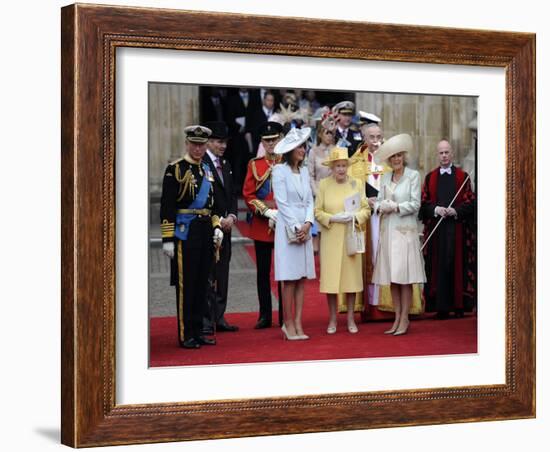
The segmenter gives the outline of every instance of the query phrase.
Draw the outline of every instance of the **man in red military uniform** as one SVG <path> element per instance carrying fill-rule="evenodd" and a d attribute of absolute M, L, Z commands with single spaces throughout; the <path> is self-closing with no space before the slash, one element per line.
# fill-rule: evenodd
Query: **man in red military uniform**
<path fill-rule="evenodd" d="M 265 156 L 251 159 L 248 164 L 247 171 L 243 187 L 243 197 L 252 215 L 249 237 L 254 240 L 257 270 L 257 288 L 259 303 L 259 316 L 255 329 L 269 328 L 272 324 L 272 305 L 270 279 L 272 255 L 274 244 L 274 235 L 273 231 L 277 218 L 277 210 L 272 189 L 271 176 L 273 166 L 280 161 L 280 156 L 274 154 L 275 145 L 281 139 L 282 127 L 278 122 L 267 122 L 260 132 L 261 141 L 266 152 Z"/>
<path fill-rule="evenodd" d="M 426 175 L 422 191 L 422 201 L 420 211 L 420 217 L 425 225 L 424 235 L 426 241 L 442 217 L 441 222 L 424 248 L 424 254 L 427 282 L 424 288 L 426 303 L 426 311 L 436 311 L 439 319 L 449 318 L 449 312 L 454 312 L 456 317 L 462 317 L 465 311 L 471 311 L 475 305 L 476 291 L 476 241 L 475 236 L 476 202 L 467 173 L 452 164 L 453 152 L 450 142 L 444 139 L 437 144 L 437 152 L 440 166 Z M 449 206 L 456 194 L 456 198 L 450 208 Z"/>

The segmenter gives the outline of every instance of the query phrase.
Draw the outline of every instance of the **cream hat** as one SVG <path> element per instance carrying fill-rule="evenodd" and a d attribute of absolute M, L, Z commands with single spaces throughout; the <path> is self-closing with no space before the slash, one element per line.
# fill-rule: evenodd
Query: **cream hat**
<path fill-rule="evenodd" d="M 330 151 L 328 158 L 324 161 L 323 160 L 322 165 L 327 166 L 331 166 L 332 163 L 339 160 L 345 160 L 349 162 L 350 158 L 348 156 L 348 149 L 344 147 L 333 147 Z"/>
<path fill-rule="evenodd" d="M 311 128 L 306 127 L 301 129 L 295 128 L 291 129 L 283 139 L 279 141 L 275 147 L 274 152 L 276 154 L 284 154 L 288 152 L 293 150 L 306 141 L 309 137 L 311 132 Z"/>
<path fill-rule="evenodd" d="M 398 153 L 403 152 L 411 152 L 413 148 L 413 142 L 411 136 L 407 134 L 400 134 L 395 136 L 384 142 L 384 144 L 375 152 L 374 156 L 374 160 L 377 165 L 380 165 L 387 161 L 390 157 Z"/>

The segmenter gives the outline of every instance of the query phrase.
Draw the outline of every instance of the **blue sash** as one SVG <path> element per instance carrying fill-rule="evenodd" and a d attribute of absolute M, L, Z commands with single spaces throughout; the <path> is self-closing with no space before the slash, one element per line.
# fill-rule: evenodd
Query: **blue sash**
<path fill-rule="evenodd" d="M 258 199 L 263 200 L 268 196 L 271 191 L 271 183 L 270 178 L 267 178 L 257 191 L 256 194 Z"/>
<path fill-rule="evenodd" d="M 208 168 L 206 164 L 202 163 L 202 168 L 205 174 L 202 180 L 200 189 L 197 195 L 191 204 L 186 209 L 200 209 L 204 208 L 207 202 L 211 184 L 208 177 L 211 173 L 210 169 Z M 175 236 L 179 239 L 183 241 L 187 240 L 190 223 L 196 218 L 197 214 L 177 214 L 176 219 Z"/>
<path fill-rule="evenodd" d="M 271 183 L 270 178 L 267 178 L 257 191 L 256 195 L 258 199 L 263 200 L 268 196 L 271 191 Z M 246 219 L 247 223 L 251 224 L 253 216 L 252 212 L 248 211 L 246 215 Z"/>

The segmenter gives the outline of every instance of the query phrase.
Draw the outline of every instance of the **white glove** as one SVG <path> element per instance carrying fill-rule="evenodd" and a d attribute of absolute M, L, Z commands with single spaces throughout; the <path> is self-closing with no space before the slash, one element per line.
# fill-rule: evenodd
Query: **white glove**
<path fill-rule="evenodd" d="M 267 209 L 263 215 L 274 222 L 278 221 L 277 220 L 277 209 Z"/>
<path fill-rule="evenodd" d="M 397 204 L 394 202 L 390 200 L 384 200 L 380 203 L 379 207 L 379 211 L 384 214 L 393 212 L 396 210 Z"/>
<path fill-rule="evenodd" d="M 446 217 L 447 215 L 447 209 L 443 207 L 439 206 L 437 206 L 436 208 L 435 206 L 434 212 L 436 215 L 442 217 Z"/>
<path fill-rule="evenodd" d="M 451 207 L 447 208 L 447 216 L 457 217 L 458 214 L 457 213 L 455 209 Z"/>
<path fill-rule="evenodd" d="M 268 225 L 269 229 L 274 230 L 276 226 L 276 222 L 270 218 L 268 221 Z"/>
<path fill-rule="evenodd" d="M 330 217 L 330 222 L 335 223 L 340 223 L 344 224 L 348 223 L 352 221 L 354 217 L 352 213 L 346 212 L 340 212 Z"/>
<path fill-rule="evenodd" d="M 394 201 L 389 199 L 388 204 L 391 209 L 391 212 L 397 212 L 398 210 L 398 204 Z"/>
<path fill-rule="evenodd" d="M 213 242 L 215 246 L 220 246 L 223 240 L 224 235 L 221 229 L 215 227 L 213 237 Z"/>
<path fill-rule="evenodd" d="M 174 256 L 174 242 L 164 242 L 163 245 L 163 250 L 164 254 L 170 258 L 173 258 Z"/>

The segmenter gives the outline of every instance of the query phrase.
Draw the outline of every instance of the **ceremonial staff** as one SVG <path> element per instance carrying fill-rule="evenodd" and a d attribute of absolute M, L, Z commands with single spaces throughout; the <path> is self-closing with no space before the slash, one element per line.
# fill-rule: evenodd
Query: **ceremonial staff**
<path fill-rule="evenodd" d="M 421 247 L 420 251 L 422 252 L 422 251 L 429 241 L 430 239 L 433 235 L 442 221 L 445 217 L 441 216 L 438 222 Z M 470 175 L 467 175 L 467 176 L 459 189 L 451 201 L 447 209 L 451 207 L 468 180 L 470 179 Z"/>

